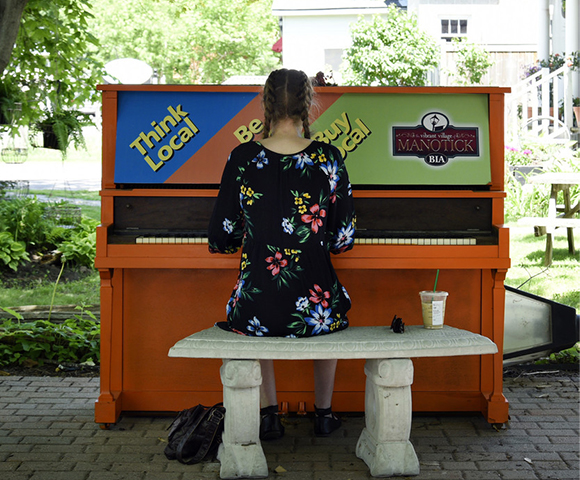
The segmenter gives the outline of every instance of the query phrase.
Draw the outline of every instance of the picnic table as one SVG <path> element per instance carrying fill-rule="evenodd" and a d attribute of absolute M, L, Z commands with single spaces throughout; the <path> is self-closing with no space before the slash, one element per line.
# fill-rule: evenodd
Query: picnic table
<path fill-rule="evenodd" d="M 557 228 L 567 228 L 568 249 L 570 254 L 574 255 L 576 252 L 574 242 L 573 228 L 580 228 L 580 220 L 577 216 L 580 209 L 580 202 L 572 206 L 570 190 L 573 185 L 580 185 L 580 173 L 564 172 L 552 172 L 531 176 L 528 180 L 529 183 L 536 184 L 546 184 L 551 185 L 550 192 L 548 213 L 547 217 L 526 217 L 519 220 L 517 224 L 528 225 L 534 225 L 537 237 L 546 233 L 546 247 L 544 260 L 544 264 L 548 266 L 552 264 L 553 250 L 553 236 Z M 563 204 L 558 205 L 558 195 L 561 191 L 563 195 Z"/>

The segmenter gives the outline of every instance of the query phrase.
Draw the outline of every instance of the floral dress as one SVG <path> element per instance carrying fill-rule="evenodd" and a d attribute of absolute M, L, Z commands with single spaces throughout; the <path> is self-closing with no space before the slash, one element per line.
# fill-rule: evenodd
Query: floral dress
<path fill-rule="evenodd" d="M 269 150 L 256 142 L 242 144 L 233 150 L 225 167 L 218 197 L 209 226 L 209 250 L 213 253 L 233 253 L 242 247 L 239 277 L 226 307 L 227 322 L 219 322 L 218 326 L 244 335 L 267 336 L 304 337 L 331 333 L 348 327 L 347 312 L 351 305 L 346 289 L 340 284 L 330 259 L 330 253 L 338 254 L 352 248 L 354 240 L 354 216 L 352 192 L 344 162 L 337 148 L 314 140 L 307 148 L 295 154 L 280 154 Z"/>

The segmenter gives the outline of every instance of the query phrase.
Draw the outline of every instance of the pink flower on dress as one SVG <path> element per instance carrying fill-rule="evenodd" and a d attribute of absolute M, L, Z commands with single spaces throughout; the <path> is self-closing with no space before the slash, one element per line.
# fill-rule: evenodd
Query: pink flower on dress
<path fill-rule="evenodd" d="M 271 271 L 273 277 L 279 274 L 281 268 L 287 266 L 288 262 L 287 260 L 283 258 L 281 252 L 276 252 L 274 256 L 267 257 L 266 260 L 270 265 L 266 268 Z"/>
<path fill-rule="evenodd" d="M 330 298 L 330 291 L 323 291 L 320 285 L 314 284 L 314 290 L 309 288 L 310 294 L 310 301 L 316 304 L 320 303 L 324 308 L 328 308 L 329 304 L 327 300 Z"/>
<path fill-rule="evenodd" d="M 305 223 L 311 223 L 311 228 L 314 233 L 318 233 L 319 228 L 323 225 L 323 219 L 326 215 L 326 211 L 320 208 L 320 207 L 317 203 L 310 208 L 310 214 L 305 214 L 301 216 L 301 220 Z"/>

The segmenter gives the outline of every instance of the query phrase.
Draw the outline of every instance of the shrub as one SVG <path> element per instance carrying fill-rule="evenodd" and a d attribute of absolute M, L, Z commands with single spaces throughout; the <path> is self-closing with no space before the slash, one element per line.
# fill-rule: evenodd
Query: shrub
<path fill-rule="evenodd" d="M 525 184 L 521 185 L 513 175 L 509 174 L 506 179 L 506 188 L 507 194 L 505 202 L 505 213 L 506 221 L 515 221 L 520 218 L 528 216 L 543 217 L 547 215 L 548 209 L 548 197 L 547 193 L 548 187 L 544 185 Z"/>
<path fill-rule="evenodd" d="M 524 72 L 522 78 L 526 78 L 537 73 L 543 68 L 548 68 L 551 73 L 557 70 L 567 63 L 573 71 L 580 69 L 580 51 L 576 52 L 572 52 L 568 59 L 562 54 L 555 53 L 550 55 L 547 59 L 539 59 L 533 64 L 524 67 Z"/>
<path fill-rule="evenodd" d="M 3 309 L 13 315 L 17 320 L 10 319 L 2 320 L 0 324 L 0 366 L 12 364 L 22 364 L 26 361 L 35 361 L 42 365 L 45 361 L 82 363 L 92 361 L 98 364 L 100 357 L 99 349 L 100 337 L 100 325 L 96 318 L 90 311 L 77 307 L 83 313 L 58 324 L 43 320 L 39 320 L 32 322 L 22 322 L 22 316 L 16 312 L 6 308 Z"/>
<path fill-rule="evenodd" d="M 507 145 L 505 147 L 505 160 L 509 166 L 528 165 L 532 164 L 535 158 L 531 149 L 527 148 L 520 148 Z"/>
<path fill-rule="evenodd" d="M 573 151 L 567 146 L 536 143 L 528 143 L 519 149 L 514 147 L 506 146 L 506 182 L 505 186 L 507 194 L 505 204 L 506 221 L 515 221 L 521 217 L 530 216 L 543 217 L 547 215 L 549 203 L 549 186 L 544 184 L 532 184 L 528 183 L 521 185 L 510 172 L 508 166 L 513 165 L 542 165 L 545 172 L 580 172 L 580 150 Z M 580 201 L 580 186 L 574 185 L 570 189 L 570 200 L 573 205 Z"/>
<path fill-rule="evenodd" d="M 93 267 L 96 254 L 96 226 L 100 223 L 97 221 L 84 216 L 79 224 L 76 228 L 71 230 L 71 233 L 67 240 L 59 244 L 58 249 L 62 254 L 62 261 L 72 263 L 89 267 Z"/>
<path fill-rule="evenodd" d="M 16 271 L 19 265 L 25 261 L 30 260 L 23 243 L 15 241 L 10 232 L 0 232 L 0 261 L 5 265 Z"/>
<path fill-rule="evenodd" d="M 44 203 L 35 198 L 24 197 L 0 201 L 0 232 L 5 232 L 0 239 L 0 260 L 5 264 L 16 270 L 17 266 L 23 261 L 29 259 L 26 253 L 33 251 L 39 253 L 51 252 L 56 249 L 62 253 L 62 261 L 93 268 L 96 251 L 96 227 L 99 222 L 89 217 L 83 216 L 66 202 L 61 202 L 54 204 Z"/>
<path fill-rule="evenodd" d="M 422 86 L 426 84 L 427 72 L 437 67 L 439 58 L 439 50 L 436 41 L 426 33 L 420 30 L 415 16 L 393 6 L 389 6 L 387 18 L 383 19 L 377 15 L 373 17 L 372 22 L 368 22 L 362 17 L 351 26 L 352 46 L 345 51 L 344 58 L 347 64 L 343 77 L 347 85 Z"/>
<path fill-rule="evenodd" d="M 490 59 L 490 53 L 480 46 L 472 43 L 466 42 L 461 39 L 454 39 L 454 44 L 456 48 L 457 57 L 456 62 L 456 70 L 457 82 L 461 85 L 476 85 L 481 84 L 483 77 L 493 64 Z"/>
<path fill-rule="evenodd" d="M 42 203 L 36 198 L 22 197 L 24 198 L 15 198 L 0 202 L 0 229 L 11 233 L 15 241 L 23 241 L 27 249 L 31 247 L 38 249 L 46 248 L 46 235 L 52 228 L 55 223 L 45 217 L 45 212 L 46 204 Z"/>

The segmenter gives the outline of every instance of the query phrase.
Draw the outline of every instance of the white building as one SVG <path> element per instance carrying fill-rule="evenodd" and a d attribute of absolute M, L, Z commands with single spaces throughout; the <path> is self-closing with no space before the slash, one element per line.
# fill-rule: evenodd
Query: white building
<path fill-rule="evenodd" d="M 339 72 L 343 51 L 351 45 L 350 24 L 356 22 L 360 15 L 370 18 L 374 15 L 386 14 L 388 4 L 393 3 L 405 8 L 407 1 L 355 0 L 274 0 L 272 9 L 274 15 L 281 18 L 283 42 L 283 50 L 282 55 L 284 68 L 300 69 L 313 76 L 319 71 L 324 71 L 328 65 L 335 73 Z"/>
<path fill-rule="evenodd" d="M 408 11 L 416 14 L 420 27 L 436 38 L 448 40 L 454 37 L 462 37 L 473 43 L 482 45 L 490 54 L 494 64 L 485 80 L 486 84 L 508 86 L 518 82 L 526 65 L 531 65 L 538 59 L 548 59 L 550 54 L 563 54 L 567 51 L 565 39 L 565 21 L 562 11 L 562 0 L 408 0 Z M 445 41 L 442 45 L 442 84 L 448 83 L 444 69 L 453 69 L 453 44 Z M 578 40 L 575 47 L 570 51 L 579 51 Z M 576 39 L 578 36 L 578 28 L 576 19 Z"/>
<path fill-rule="evenodd" d="M 283 41 L 283 65 L 288 68 L 299 68 L 312 75 L 328 66 L 335 72 L 339 71 L 343 51 L 351 45 L 349 26 L 361 16 L 384 15 L 389 4 L 395 4 L 417 15 L 419 26 L 440 42 L 442 50 L 442 59 L 439 78 L 434 82 L 445 85 L 449 83 L 446 72 L 453 69 L 453 46 L 449 40 L 454 37 L 465 37 L 469 42 L 481 44 L 490 52 L 494 65 L 484 82 L 491 85 L 510 86 L 520 80 L 524 66 L 534 63 L 537 58 L 547 58 L 549 54 L 580 50 L 578 38 L 578 19 L 574 22 L 570 17 L 566 20 L 571 26 L 568 36 L 564 31 L 565 22 L 562 12 L 562 0 L 326 0 L 273 0 L 273 14 L 281 18 Z M 568 0 L 569 17 L 578 16 L 578 0 Z"/>

